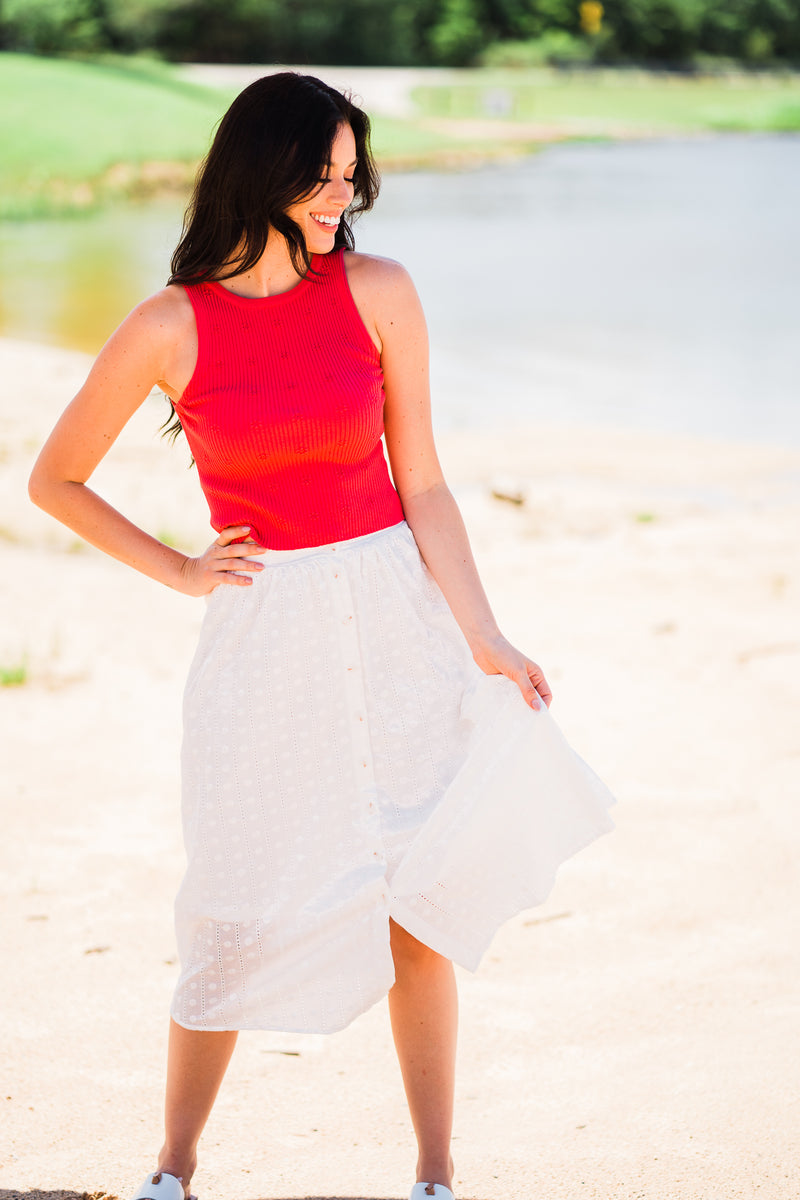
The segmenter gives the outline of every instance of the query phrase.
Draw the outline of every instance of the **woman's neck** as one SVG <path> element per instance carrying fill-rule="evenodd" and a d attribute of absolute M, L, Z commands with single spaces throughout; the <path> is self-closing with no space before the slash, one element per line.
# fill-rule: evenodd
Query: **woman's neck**
<path fill-rule="evenodd" d="M 253 266 L 244 272 L 219 281 L 222 285 L 235 294 L 247 298 L 262 298 L 281 294 L 290 290 L 299 283 L 302 276 L 297 273 L 293 266 L 286 241 L 275 232 L 271 232 L 263 254 Z"/>

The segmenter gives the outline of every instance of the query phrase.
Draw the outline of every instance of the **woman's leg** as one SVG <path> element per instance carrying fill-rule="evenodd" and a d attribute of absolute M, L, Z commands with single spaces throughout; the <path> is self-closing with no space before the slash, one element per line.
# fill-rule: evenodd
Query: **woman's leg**
<path fill-rule="evenodd" d="M 185 1029 L 170 1020 L 165 1118 L 166 1138 L 158 1160 L 158 1169 L 181 1178 L 187 1191 L 195 1169 L 197 1144 L 210 1113 L 236 1042 L 237 1032 L 209 1032 Z"/>
<path fill-rule="evenodd" d="M 457 1026 L 457 994 L 452 964 L 413 937 L 391 920 L 391 943 L 397 980 L 388 995 L 393 1034 L 419 1150 L 416 1180 L 452 1186 L 453 1165 L 450 1152 L 453 1112 Z"/>

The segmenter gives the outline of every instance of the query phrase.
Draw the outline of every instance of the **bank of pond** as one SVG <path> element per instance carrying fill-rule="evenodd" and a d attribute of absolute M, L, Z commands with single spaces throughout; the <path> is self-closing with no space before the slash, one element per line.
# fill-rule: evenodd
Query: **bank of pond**
<path fill-rule="evenodd" d="M 357 248 L 401 260 L 413 274 L 426 309 L 431 335 L 435 419 L 440 429 L 534 420 L 667 430 L 800 445 L 800 407 L 797 403 L 800 351 L 795 324 L 800 305 L 800 249 L 796 235 L 796 198 L 800 191 L 800 136 L 763 135 L 637 143 L 554 146 L 535 158 L 463 172 L 417 172 L 387 176 L 376 209 L 356 225 Z M 182 202 L 160 201 L 138 206 L 120 205 L 83 218 L 0 223 L 0 335 L 94 352 L 137 300 L 164 285 L 181 222 Z"/>

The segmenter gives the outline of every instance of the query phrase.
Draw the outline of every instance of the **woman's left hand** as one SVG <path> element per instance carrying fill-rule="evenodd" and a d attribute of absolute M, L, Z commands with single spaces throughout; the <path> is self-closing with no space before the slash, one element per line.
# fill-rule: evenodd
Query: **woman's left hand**
<path fill-rule="evenodd" d="M 478 666 L 487 674 L 503 674 L 517 683 L 527 703 L 534 709 L 539 709 L 542 701 L 548 708 L 552 701 L 552 694 L 541 668 L 515 648 L 501 634 L 473 649 L 473 656 Z"/>

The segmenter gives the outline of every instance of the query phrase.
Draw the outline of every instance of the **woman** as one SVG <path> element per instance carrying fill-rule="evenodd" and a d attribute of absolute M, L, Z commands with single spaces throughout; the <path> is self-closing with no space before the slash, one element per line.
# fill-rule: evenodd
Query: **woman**
<path fill-rule="evenodd" d="M 240 1028 L 328 1032 L 342 1027 L 388 992 L 393 1032 L 419 1149 L 414 1199 L 452 1200 L 451 1134 L 457 1001 L 451 958 L 474 969 L 494 929 L 506 916 L 545 897 L 558 862 L 609 827 L 606 790 L 561 740 L 545 713 L 552 696 L 541 669 L 500 634 L 477 575 L 460 515 L 442 476 L 431 434 L 425 323 L 411 280 L 395 262 L 353 253 L 348 217 L 370 208 L 378 192 L 366 116 L 343 95 L 314 78 L 286 72 L 259 80 L 241 93 L 223 119 L 198 180 L 168 287 L 138 306 L 114 333 L 40 454 L 29 485 L 34 501 L 113 557 L 188 595 L 208 597 L 208 609 L 184 696 L 183 810 L 188 866 L 175 909 L 182 970 L 172 1007 L 164 1147 L 138 1198 L 184 1200 L 196 1168 L 196 1149 Z M 147 535 L 86 486 L 95 467 L 154 385 L 164 390 L 188 438 L 218 536 L 202 555 L 189 557 Z"/>

